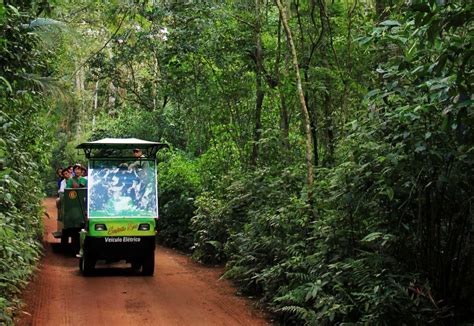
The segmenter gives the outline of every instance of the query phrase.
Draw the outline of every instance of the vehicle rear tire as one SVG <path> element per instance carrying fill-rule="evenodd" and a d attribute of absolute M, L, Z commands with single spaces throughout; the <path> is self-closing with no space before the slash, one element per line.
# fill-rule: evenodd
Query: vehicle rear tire
<path fill-rule="evenodd" d="M 140 270 L 142 266 L 142 262 L 138 260 L 135 260 L 131 262 L 131 266 L 133 270 L 137 272 L 140 271 Z"/>
<path fill-rule="evenodd" d="M 74 253 L 75 254 L 77 254 L 79 252 L 80 248 L 80 234 L 78 233 L 74 233 L 71 237 L 71 246 Z"/>
<path fill-rule="evenodd" d="M 65 233 L 63 229 L 60 241 L 62 247 L 65 249 L 69 242 L 69 236 L 66 234 Z"/>
<path fill-rule="evenodd" d="M 142 274 L 145 276 L 152 276 L 154 273 L 154 267 L 155 263 L 154 256 L 154 252 L 153 252 L 143 259 L 142 270 Z"/>
<path fill-rule="evenodd" d="M 95 268 L 96 261 L 90 257 L 91 256 L 84 251 L 82 256 L 80 259 L 79 266 L 80 270 L 84 277 L 85 276 L 90 276 L 93 272 Z"/>

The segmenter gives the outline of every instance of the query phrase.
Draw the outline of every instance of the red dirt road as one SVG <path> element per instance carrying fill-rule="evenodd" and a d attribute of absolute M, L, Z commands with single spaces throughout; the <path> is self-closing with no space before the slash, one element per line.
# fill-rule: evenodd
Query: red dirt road
<path fill-rule="evenodd" d="M 262 314 L 255 311 L 247 300 L 235 296 L 235 290 L 228 281 L 218 280 L 223 270 L 219 268 L 209 268 L 198 265 L 186 257 L 166 248 L 158 247 L 155 255 L 155 276 L 145 277 L 134 274 L 124 265 L 120 268 L 106 268 L 101 270 L 94 276 L 86 278 L 79 274 L 78 259 L 70 255 L 53 252 L 52 247 L 57 242 L 50 233 L 56 230 L 56 212 L 53 199 L 46 199 L 45 206 L 51 218 L 45 218 L 45 234 L 44 238 L 45 254 L 40 263 L 37 275 L 24 293 L 25 305 L 17 321 L 17 325 L 164 325 L 268 325 Z"/>

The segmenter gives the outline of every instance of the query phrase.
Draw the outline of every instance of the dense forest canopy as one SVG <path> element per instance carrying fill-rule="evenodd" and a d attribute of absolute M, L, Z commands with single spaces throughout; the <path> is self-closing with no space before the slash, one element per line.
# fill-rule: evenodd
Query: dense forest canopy
<path fill-rule="evenodd" d="M 171 147 L 159 154 L 160 242 L 192 253 L 195 259 L 204 263 L 226 263 L 226 276 L 236 281 L 243 293 L 257 296 L 282 324 L 455 324 L 473 322 L 474 308 L 474 219 L 473 2 L 460 0 L 320 0 L 190 1 L 4 0 L 0 5 L 0 138 L 0 320 L 10 321 L 16 297 L 40 255 L 41 193 L 55 194 L 54 168 L 85 160 L 74 147 L 81 142 L 109 137 L 132 137 L 165 142 Z"/>

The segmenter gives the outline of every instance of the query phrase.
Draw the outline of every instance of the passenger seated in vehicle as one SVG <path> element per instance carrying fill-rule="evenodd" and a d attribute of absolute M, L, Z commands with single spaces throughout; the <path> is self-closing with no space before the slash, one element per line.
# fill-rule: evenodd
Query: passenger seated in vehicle
<path fill-rule="evenodd" d="M 58 191 L 58 195 L 62 193 L 64 193 L 65 187 L 66 189 L 67 182 L 71 177 L 71 175 L 68 168 L 62 170 L 62 180 Z M 56 205 L 59 210 L 60 207 L 60 198 L 59 196 L 56 200 Z"/>
<path fill-rule="evenodd" d="M 131 163 L 123 163 L 119 164 L 119 168 L 128 168 L 128 170 L 132 170 L 140 168 L 142 168 L 143 162 L 138 161 L 134 161 Z M 136 148 L 132 150 L 132 155 L 136 160 L 141 159 L 146 157 L 143 153 L 141 149 L 137 148 Z"/>
<path fill-rule="evenodd" d="M 62 180 L 59 188 L 58 193 L 64 193 L 64 189 L 65 189 L 67 185 L 67 181 L 71 178 L 71 173 L 69 167 L 62 171 L 62 175 L 63 179 Z"/>
<path fill-rule="evenodd" d="M 66 188 L 80 188 L 87 187 L 87 179 L 82 176 L 83 173 L 85 169 L 82 165 L 78 164 L 75 164 L 73 170 L 75 174 L 75 176 L 71 178 L 67 181 Z"/>
<path fill-rule="evenodd" d="M 137 161 L 134 162 L 128 165 L 128 169 L 131 170 L 135 169 L 146 168 L 148 167 L 148 163 L 145 161 L 138 161 L 139 158 L 140 159 L 146 158 L 141 149 L 137 148 L 133 149 L 133 157 L 137 159 Z"/>
<path fill-rule="evenodd" d="M 66 168 L 69 170 L 71 178 L 72 177 L 74 176 L 73 166 L 71 165 Z"/>
<path fill-rule="evenodd" d="M 145 156 L 142 151 L 142 150 L 138 148 L 134 148 L 136 149 L 133 149 L 133 156 L 136 158 L 144 158 Z"/>

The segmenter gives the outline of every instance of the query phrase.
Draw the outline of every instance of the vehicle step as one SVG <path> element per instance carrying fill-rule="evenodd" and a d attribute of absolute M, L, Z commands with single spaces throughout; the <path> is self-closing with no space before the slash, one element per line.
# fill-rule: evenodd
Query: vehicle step
<path fill-rule="evenodd" d="M 55 231 L 57 232 L 52 232 L 53 236 L 57 239 L 60 239 L 62 235 L 62 232 L 60 231 Z"/>

